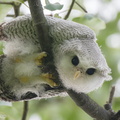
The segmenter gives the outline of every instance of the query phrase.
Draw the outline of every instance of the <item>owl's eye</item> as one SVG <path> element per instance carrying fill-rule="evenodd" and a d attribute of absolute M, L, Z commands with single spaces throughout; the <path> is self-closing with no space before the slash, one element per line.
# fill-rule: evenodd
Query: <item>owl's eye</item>
<path fill-rule="evenodd" d="M 77 56 L 75 56 L 71 59 L 73 60 L 71 61 L 74 66 L 77 66 L 79 64 L 79 60 Z"/>
<path fill-rule="evenodd" d="M 92 68 L 88 68 L 86 72 L 88 75 L 93 75 L 95 73 L 96 69 Z"/>

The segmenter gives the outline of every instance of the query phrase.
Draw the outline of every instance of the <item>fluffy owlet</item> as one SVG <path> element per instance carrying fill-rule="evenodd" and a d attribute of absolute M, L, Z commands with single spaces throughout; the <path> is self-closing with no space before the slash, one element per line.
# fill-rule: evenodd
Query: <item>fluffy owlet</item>
<path fill-rule="evenodd" d="M 5 99 L 10 98 L 8 99 L 18 100 L 27 99 L 35 97 L 47 97 L 54 96 L 63 92 L 60 86 L 63 86 L 67 89 L 71 89 L 78 93 L 82 92 L 87 93 L 92 91 L 96 89 L 102 85 L 105 80 L 110 80 L 111 76 L 109 74 L 111 71 L 107 64 L 105 59 L 101 52 L 101 51 L 96 42 L 96 37 L 94 33 L 91 29 L 84 25 L 73 22 L 60 19 L 49 16 L 46 17 L 48 24 L 48 29 L 49 35 L 52 40 L 52 44 L 51 44 L 53 60 L 57 74 L 52 71 L 49 65 L 49 70 L 43 62 L 47 55 L 45 52 L 41 52 L 39 48 L 39 42 L 36 35 L 34 27 L 32 21 L 30 14 L 25 16 L 19 17 L 11 21 L 2 24 L 0 30 L 0 39 L 5 41 L 4 46 L 4 55 L 1 56 L 0 63 L 0 81 L 1 85 L 0 88 L 0 98 Z M 58 77 L 59 79 L 60 83 L 54 82 Z M 8 90 L 8 93 L 4 92 Z M 59 77 L 54 76 L 56 75 Z"/>

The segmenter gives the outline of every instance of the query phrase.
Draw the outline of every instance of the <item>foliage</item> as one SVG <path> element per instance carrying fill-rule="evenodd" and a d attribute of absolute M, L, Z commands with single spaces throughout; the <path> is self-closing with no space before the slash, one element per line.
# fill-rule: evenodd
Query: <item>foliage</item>
<path fill-rule="evenodd" d="M 104 21 L 103 21 L 97 17 L 93 16 L 95 15 L 90 14 L 86 14 L 83 16 L 77 17 L 72 20 L 81 24 L 87 25 L 88 26 L 92 29 L 97 33 L 99 33 L 100 30 L 105 29 L 106 26 Z M 96 23 L 96 24 L 95 25 L 95 23 Z"/>
<path fill-rule="evenodd" d="M 46 6 L 44 6 L 45 8 L 52 11 L 57 10 L 61 10 L 63 8 L 63 4 L 62 6 L 61 4 L 57 2 L 53 4 L 48 1 L 50 0 L 45 0 L 46 4 Z"/>
<path fill-rule="evenodd" d="M 0 4 L 0 23 L 4 21 L 4 19 L 9 11 L 11 10 L 13 6 L 11 5 L 13 4 Z M 12 2 L 16 2 L 17 3 L 18 2 L 23 3 L 23 0 L 4 0 L 0 1 L 1 2 L 7 2 L 5 3 L 10 2 L 8 3 Z"/>
<path fill-rule="evenodd" d="M 3 22 L 3 21 L 5 17 L 8 12 L 8 10 L 9 12 L 12 7 L 11 5 L 0 4 L 0 23 Z M 10 0 L 3 0 L 3 2 L 10 2 Z M 11 1 L 12 1 L 13 0 L 11 0 Z"/>
<path fill-rule="evenodd" d="M 112 70 L 112 74 L 113 80 L 108 82 L 105 82 L 103 86 L 99 89 L 89 94 L 94 100 L 102 106 L 108 100 L 109 92 L 112 84 L 113 86 L 119 78 L 120 74 L 120 72 L 118 69 L 118 65 L 120 62 L 120 44 L 116 47 L 112 44 L 109 43 L 115 43 L 110 41 L 113 41 L 113 39 L 109 39 L 111 35 L 114 35 L 119 34 L 120 36 L 120 15 L 119 11 L 115 11 L 117 12 L 117 14 L 116 18 L 105 23 L 99 16 L 99 13 L 95 14 L 95 15 L 83 13 L 85 12 L 80 10 L 82 9 L 76 5 L 75 4 L 72 10 L 72 11 L 76 10 L 80 12 L 81 13 L 77 16 L 73 17 L 75 15 L 70 14 L 69 19 L 72 16 L 72 20 L 76 22 L 84 24 L 88 26 L 94 30 L 97 33 L 98 43 L 102 50 L 110 67 Z M 57 97 L 58 98 L 53 98 L 46 100 L 36 100 L 30 101 L 29 111 L 28 118 L 31 118 L 32 115 L 36 115 L 36 113 L 39 117 L 39 120 L 67 120 L 81 120 L 79 119 L 88 120 L 92 120 L 92 118 L 87 115 L 87 114 L 77 107 L 73 101 L 68 97 L 63 98 Z M 16 102 L 11 106 L 3 106 L 5 105 L 0 106 L 0 120 L 20 120 L 22 115 L 22 107 L 23 103 L 21 102 Z M 56 13 L 60 16 L 64 18 L 65 17 L 58 13 L 60 12 L 54 12 L 57 10 L 64 11 L 64 6 L 60 3 L 58 3 L 54 0 L 55 2 L 56 3 L 52 3 L 48 0 L 46 0 L 46 3 L 45 8 L 53 12 L 50 12 L 56 15 Z M 0 4 L 0 22 L 1 24 L 4 20 L 5 22 L 5 17 L 10 10 L 12 9 L 12 5 L 6 5 Z M 119 98 L 115 98 L 114 101 L 113 108 L 116 112 L 120 107 L 120 102 Z M 2 43 L 0 43 L 0 54 L 2 54 L 2 50 L 3 48 Z M 1 0 L 4 2 L 9 2 L 14 1 L 12 0 Z M 22 3 L 24 2 L 22 1 L 18 1 Z M 84 1 L 82 1 L 82 4 L 84 4 Z M 107 1 L 108 3 L 113 1 Z M 16 2 L 18 0 L 13 0 Z M 79 2 L 79 0 L 76 1 Z M 103 5 L 105 1 L 104 0 Z M 102 9 L 101 12 L 103 12 Z"/>

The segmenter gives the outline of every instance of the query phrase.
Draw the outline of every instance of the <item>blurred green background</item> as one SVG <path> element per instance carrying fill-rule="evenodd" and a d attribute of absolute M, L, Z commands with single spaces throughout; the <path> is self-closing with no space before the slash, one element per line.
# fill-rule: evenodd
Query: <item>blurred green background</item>
<path fill-rule="evenodd" d="M 87 14 L 76 4 L 75 3 L 73 7 L 70 15 L 67 20 L 72 20 L 79 23 L 85 24 L 94 30 L 96 33 L 98 41 L 97 41 L 102 51 L 105 56 L 108 63 L 108 64 L 112 70 L 112 75 L 113 79 L 114 80 L 105 82 L 103 86 L 97 90 L 90 93 L 89 96 L 96 101 L 99 105 L 103 106 L 106 102 L 108 100 L 111 87 L 111 86 L 116 85 L 116 91 L 114 100 L 113 105 L 113 109 L 116 111 L 120 109 L 120 97 L 119 99 L 120 93 L 120 59 L 120 1 L 118 0 L 76 0 L 79 4 L 83 6 L 88 12 Z M 89 116 L 84 112 L 84 111 L 77 107 L 70 97 L 58 97 L 54 98 L 38 100 L 33 100 L 29 102 L 29 112 L 27 118 L 27 120 L 94 120 Z M 42 3 L 45 8 L 44 12 L 47 14 L 55 16 L 64 18 L 64 17 L 67 13 L 68 10 L 71 3 L 71 0 L 65 0 L 67 1 L 61 0 L 45 0 L 47 1 L 42 0 Z M 6 103 L 0 102 L 0 120 L 21 120 L 23 108 L 23 102 Z M 6 15 L 11 14 L 15 14 L 11 5 L 6 5 L 0 4 L 0 23 L 10 20 L 15 18 L 11 17 L 6 17 Z M 25 14 L 29 13 L 29 9 L 26 1 L 21 7 L 20 12 L 20 14 Z M 2 49 L 3 47 L 2 42 L 0 42 L 0 54 L 2 54 Z M 13 1 L 13 0 L 0 0 L 0 2 L 8 2 Z M 23 3 L 23 0 L 14 0 L 15 1 Z M 60 3 L 56 3 L 56 1 L 58 2 Z"/>

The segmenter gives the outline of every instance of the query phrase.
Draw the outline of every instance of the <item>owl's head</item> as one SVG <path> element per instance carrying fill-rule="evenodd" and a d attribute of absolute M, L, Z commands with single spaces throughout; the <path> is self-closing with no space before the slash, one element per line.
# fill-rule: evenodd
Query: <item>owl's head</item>
<path fill-rule="evenodd" d="M 61 43 L 58 48 L 56 53 L 55 62 L 59 76 L 63 85 L 68 89 L 71 89 L 79 93 L 82 92 L 87 93 L 92 91 L 96 89 L 101 86 L 105 79 L 106 80 L 111 80 L 111 76 L 109 74 L 111 71 L 107 64 L 105 59 L 103 55 L 102 54 L 100 49 L 95 41 L 95 40 L 90 39 L 86 40 L 85 39 L 81 40 L 79 38 L 75 38 L 73 39 L 64 41 L 62 45 Z"/>

